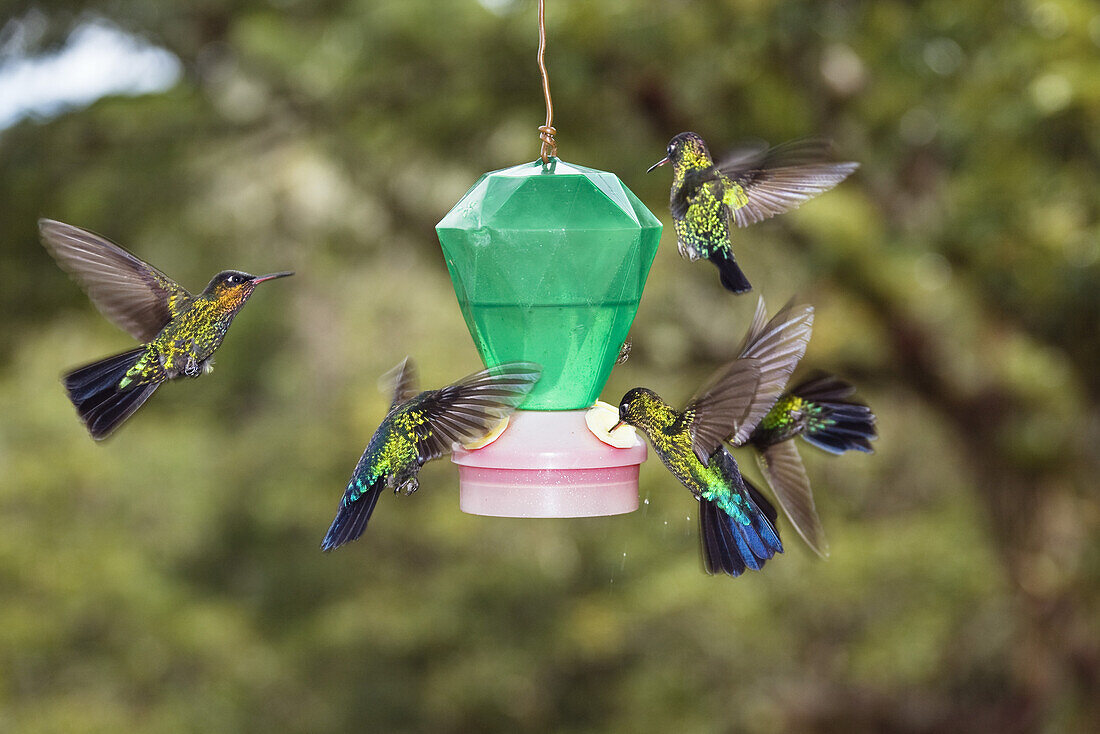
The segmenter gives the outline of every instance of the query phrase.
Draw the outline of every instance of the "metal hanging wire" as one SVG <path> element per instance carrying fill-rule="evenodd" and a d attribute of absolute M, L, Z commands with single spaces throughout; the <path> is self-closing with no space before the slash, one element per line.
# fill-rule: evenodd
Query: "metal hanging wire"
<path fill-rule="evenodd" d="M 544 60 L 544 55 L 546 42 L 544 14 L 544 0 L 538 0 L 538 19 L 539 41 L 537 58 L 541 76 L 546 106 L 546 123 L 538 128 L 541 142 L 540 156 L 543 164 L 548 164 L 550 159 L 557 156 L 556 130 L 553 126 L 553 110 L 548 77 Z"/>

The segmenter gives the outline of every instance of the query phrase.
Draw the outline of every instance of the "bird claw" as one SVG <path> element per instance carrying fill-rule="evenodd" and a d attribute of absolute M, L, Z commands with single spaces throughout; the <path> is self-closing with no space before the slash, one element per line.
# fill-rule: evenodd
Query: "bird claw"
<path fill-rule="evenodd" d="M 409 496 L 418 490 L 419 486 L 419 481 L 415 477 L 409 479 L 395 487 L 394 492 L 397 494 L 404 492 L 405 496 Z"/>
<path fill-rule="evenodd" d="M 200 361 L 194 358 L 189 356 L 183 368 L 182 372 L 186 377 L 196 378 L 208 371 L 207 364 L 207 360 Z"/>

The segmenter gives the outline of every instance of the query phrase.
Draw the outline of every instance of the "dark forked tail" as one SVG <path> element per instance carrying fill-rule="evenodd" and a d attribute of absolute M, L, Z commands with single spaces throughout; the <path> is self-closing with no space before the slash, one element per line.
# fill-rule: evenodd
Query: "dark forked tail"
<path fill-rule="evenodd" d="M 715 249 L 708 258 L 719 270 L 721 283 L 729 291 L 738 294 L 750 291 L 752 286 L 734 258 L 729 247 Z"/>
<path fill-rule="evenodd" d="M 750 524 L 744 525 L 728 514 L 714 500 L 700 499 L 700 537 L 704 568 L 710 574 L 725 573 L 735 578 L 747 569 L 758 570 L 777 553 L 783 553 L 783 547 L 776 529 L 777 512 L 774 507 L 758 490 L 742 477 L 747 496 L 746 511 Z M 738 471 L 732 457 L 722 448 L 711 461 L 725 461 L 732 464 L 733 471 Z"/>
<path fill-rule="evenodd" d="M 127 373 L 145 354 L 145 346 L 115 355 L 74 370 L 63 376 L 63 383 L 81 419 L 94 439 L 103 440 L 140 407 L 152 394 L 163 380 L 130 385 L 123 389 L 118 386 Z"/>
<path fill-rule="evenodd" d="M 808 402 L 807 411 L 808 419 L 805 431 L 802 435 L 807 442 L 833 454 L 839 454 L 851 450 L 873 453 L 870 440 L 877 438 L 875 416 L 869 407 L 850 399 L 856 390 L 853 385 L 833 375 L 821 374 L 801 383 L 789 392 Z"/>
<path fill-rule="evenodd" d="M 321 545 L 321 549 L 326 552 L 331 551 L 346 543 L 357 539 L 362 535 L 373 512 L 385 483 L 384 477 L 380 477 L 375 483 L 357 496 L 349 489 L 341 500 L 337 513 Z"/>

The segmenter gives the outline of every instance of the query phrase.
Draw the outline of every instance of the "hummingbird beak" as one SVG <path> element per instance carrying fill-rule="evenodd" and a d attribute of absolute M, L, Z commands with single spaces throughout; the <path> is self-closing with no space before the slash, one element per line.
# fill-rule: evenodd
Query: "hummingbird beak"
<path fill-rule="evenodd" d="M 650 167 L 646 172 L 647 173 L 651 172 L 657 168 L 663 166 L 669 162 L 669 158 L 665 157 Z"/>
<path fill-rule="evenodd" d="M 252 279 L 252 283 L 255 285 L 263 282 L 293 275 L 294 273 L 290 271 L 286 271 L 257 277 Z"/>
<path fill-rule="evenodd" d="M 609 433 L 613 432 L 626 423 L 626 420 L 621 419 L 609 429 Z"/>

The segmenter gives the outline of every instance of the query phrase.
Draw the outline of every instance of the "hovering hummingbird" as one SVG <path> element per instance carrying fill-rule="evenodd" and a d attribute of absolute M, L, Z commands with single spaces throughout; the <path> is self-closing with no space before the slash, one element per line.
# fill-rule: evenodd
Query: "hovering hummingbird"
<path fill-rule="evenodd" d="M 735 293 L 751 291 L 751 285 L 735 260 L 730 239 L 729 222 L 744 227 L 797 207 L 803 202 L 832 188 L 858 168 L 855 162 L 836 163 L 829 160 L 829 142 L 819 139 L 796 140 L 768 149 L 758 146 L 745 149 L 716 166 L 703 139 L 693 132 L 683 132 L 670 139 L 666 157 L 649 168 L 647 172 L 671 162 L 673 167 L 670 206 L 681 256 L 693 261 L 705 257 L 718 267 L 723 287 Z"/>
<path fill-rule="evenodd" d="M 833 454 L 854 450 L 872 453 L 871 441 L 877 437 L 874 415 L 868 406 L 851 400 L 856 388 L 840 378 L 827 374 L 821 374 L 805 381 L 783 394 L 752 432 L 745 444 L 755 447 L 762 472 L 784 512 L 799 534 L 813 550 L 823 557 L 828 556 L 827 545 L 814 502 L 811 487 L 793 438 L 800 436 L 809 443 Z"/>
<path fill-rule="evenodd" d="M 221 343 L 230 324 L 259 283 L 293 274 L 287 271 L 258 277 L 232 269 L 215 275 L 201 294 L 193 295 L 151 265 L 96 234 L 71 225 L 43 218 L 38 224 L 44 246 L 63 269 L 67 271 L 85 291 L 102 314 L 142 343 L 140 347 L 81 367 L 64 375 L 62 383 L 93 439 L 103 440 L 150 397 L 162 382 L 181 376 L 196 377 L 212 369 L 212 355 Z"/>
<path fill-rule="evenodd" d="M 524 400 L 541 375 L 541 366 L 527 362 L 508 362 L 470 375 L 442 389 L 416 393 L 416 370 L 411 360 L 407 358 L 390 372 L 394 377 L 394 395 L 390 409 L 370 440 L 349 481 L 335 517 L 321 545 L 322 550 L 330 551 L 361 536 L 384 487 L 408 495 L 419 489 L 418 473 L 423 463 L 451 452 L 453 443 L 468 443 L 485 435 Z"/>
<path fill-rule="evenodd" d="M 722 572 L 738 577 L 746 568 L 757 570 L 783 547 L 775 528 L 776 512 L 769 502 L 744 480 L 736 462 L 722 442 L 744 443 L 775 403 L 806 348 L 812 329 L 813 307 L 789 304 L 768 323 L 748 332 L 737 359 L 719 369 L 680 412 L 651 390 L 639 387 L 626 392 L 619 405 L 619 425 L 626 422 L 644 432 L 668 470 L 700 501 L 700 539 L 705 569 L 710 573 Z"/>

